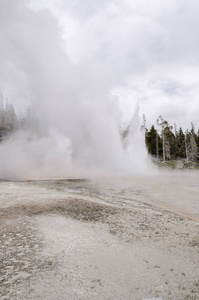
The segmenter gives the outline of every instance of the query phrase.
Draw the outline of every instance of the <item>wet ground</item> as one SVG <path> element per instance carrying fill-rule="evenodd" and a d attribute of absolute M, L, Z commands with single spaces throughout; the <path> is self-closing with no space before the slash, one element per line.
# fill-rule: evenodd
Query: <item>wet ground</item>
<path fill-rule="evenodd" d="M 1 299 L 61 299 L 138 299 L 158 297 L 165 299 L 199 299 L 199 221 L 199 198 L 198 173 L 175 173 L 152 177 L 116 178 L 87 180 L 83 179 L 61 179 L 18 181 L 4 181 L 0 182 L 1 191 L 0 196 L 0 292 Z"/>

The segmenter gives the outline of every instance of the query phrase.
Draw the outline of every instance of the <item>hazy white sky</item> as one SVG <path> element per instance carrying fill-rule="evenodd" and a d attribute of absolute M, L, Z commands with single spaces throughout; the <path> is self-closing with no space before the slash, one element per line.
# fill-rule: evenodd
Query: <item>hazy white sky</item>
<path fill-rule="evenodd" d="M 34 16 L 23 8 L 24 1 L 11 1 L 1 0 L 0 7 L 0 13 L 1 69 L 0 74 L 1 80 L 0 87 L 8 97 L 14 99 L 14 94 L 17 103 L 24 103 L 30 96 L 32 87 L 24 69 L 28 70 L 28 63 L 21 59 L 22 53 L 13 49 L 21 39 L 26 40 L 23 44 L 24 52 L 28 54 L 28 48 L 33 48 L 37 62 L 44 70 L 45 67 L 39 47 L 35 47 L 35 43 L 45 43 L 48 47 L 48 39 L 52 38 L 55 43 L 60 41 L 55 34 L 62 34 L 62 47 L 67 55 L 68 67 L 77 68 L 76 76 L 86 77 L 87 86 L 91 77 L 90 85 L 98 87 L 93 92 L 93 101 L 95 101 L 95 91 L 97 96 L 103 88 L 109 93 L 118 95 L 128 116 L 135 106 L 137 100 L 140 105 L 140 114 L 145 113 L 148 126 L 155 123 L 160 114 L 164 116 L 172 126 L 175 121 L 178 127 L 189 128 L 192 121 L 199 129 L 199 20 L 198 16 L 199 8 L 199 0 L 169 0 L 165 1 L 159 0 L 83 0 L 27 0 L 26 2 L 34 12 Z M 47 11 L 49 9 L 59 22 L 60 30 L 55 31 L 56 23 Z M 38 40 L 35 35 L 39 34 L 40 28 L 44 32 L 43 41 L 41 35 Z M 41 70 L 41 78 L 46 73 Z M 95 81 L 102 81 L 102 83 L 95 83 Z M 82 92 L 85 88 L 79 87 Z M 62 63 L 60 58 L 58 64 Z M 12 35 L 10 34 L 12 25 Z M 48 61 L 44 63 L 52 63 Z"/>
<path fill-rule="evenodd" d="M 196 127 L 199 128 L 199 20 L 198 16 L 199 4 L 198 0 L 169 0 L 165 1 L 159 0 L 105 0 L 100 1 L 90 0 L 34 1 L 34 6 L 39 8 L 48 6 L 59 19 L 64 31 L 65 49 L 71 60 L 75 62 L 88 58 L 93 58 L 112 71 L 115 75 L 113 88 L 117 88 L 117 94 L 120 90 L 121 97 L 131 99 L 133 108 L 135 100 L 139 100 L 141 113 L 145 113 L 148 123 L 154 123 L 161 113 L 171 124 L 175 122 L 180 126 L 189 127 L 190 122 L 194 122 Z M 129 110 L 132 104 L 129 103 Z"/>

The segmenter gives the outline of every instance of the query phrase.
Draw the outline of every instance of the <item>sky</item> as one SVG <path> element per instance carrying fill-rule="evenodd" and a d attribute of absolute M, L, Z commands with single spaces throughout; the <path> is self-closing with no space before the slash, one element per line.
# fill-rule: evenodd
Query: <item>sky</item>
<path fill-rule="evenodd" d="M 48 8 L 59 21 L 64 39 L 63 46 L 70 60 L 77 64 L 82 61 L 93 60 L 94 64 L 99 64 L 107 77 L 108 75 L 110 93 L 118 96 L 123 113 L 124 111 L 128 120 L 134 109 L 135 102 L 139 100 L 140 115 L 145 114 L 148 128 L 155 123 L 160 114 L 172 125 L 176 123 L 177 127 L 190 128 L 190 122 L 194 123 L 196 128 L 199 128 L 199 20 L 198 16 L 199 4 L 197 0 L 169 0 L 165 1 L 157 0 L 111 0 L 105 1 L 87 0 L 81 1 L 75 0 L 54 0 L 48 1 L 34 0 L 31 5 L 36 9 Z"/>
<path fill-rule="evenodd" d="M 148 127 L 155 123 L 160 114 L 172 125 L 176 123 L 177 127 L 190 128 L 190 122 L 194 123 L 196 128 L 199 128 L 199 23 L 198 14 L 199 4 L 197 0 L 170 0 L 166 1 L 156 0 L 104 0 L 100 1 L 92 0 L 32 0 L 22 1 L 17 5 L 12 1 L 1 0 L 1 21 L 1 61 L 2 69 L 0 74 L 1 78 L 0 88 L 6 97 L 21 107 L 31 99 L 31 85 L 21 64 L 23 54 L 19 50 L 13 51 L 13 44 L 8 43 L 10 23 L 17 24 L 15 30 L 19 40 L 26 39 L 23 51 L 27 52 L 27 48 L 42 42 L 50 45 L 49 39 L 56 40 L 56 44 L 61 42 L 56 35 L 62 36 L 61 43 L 70 65 L 80 66 L 79 74 L 84 71 L 84 64 L 88 65 L 85 76 L 101 83 L 100 89 L 104 89 L 111 95 L 115 95 L 122 111 L 124 120 L 129 121 L 134 110 L 135 103 L 139 102 L 140 116 L 145 113 Z M 34 20 L 33 15 L 22 7 L 26 5 L 38 15 Z M 40 26 L 43 27 L 43 41 L 41 36 L 36 40 Z M 41 50 L 37 46 L 35 57 L 41 58 L 40 54 Z M 24 16 L 19 22 L 20 13 Z M 34 21 L 36 28 L 32 29 Z M 28 30 L 24 29 L 28 23 Z M 57 32 L 55 26 L 60 27 Z"/>
<path fill-rule="evenodd" d="M 189 129 L 191 122 L 199 129 L 199 20 L 198 16 L 199 2 L 195 0 L 150 0 L 103 0 L 99 1 L 93 0 L 0 0 L 0 90 L 4 97 L 19 110 L 24 110 L 30 103 L 36 114 L 41 133 L 34 136 L 28 132 L 15 135 L 0 146 L 0 155 L 8 157 L 1 165 L 2 172 L 9 174 L 14 168 L 16 174 L 21 168 L 27 176 L 29 170 L 39 170 L 39 174 L 53 174 L 60 172 L 65 175 L 65 169 L 81 170 L 91 168 L 117 172 L 123 170 L 145 170 L 150 169 L 143 137 L 140 133 L 142 115 L 145 114 L 147 128 L 156 123 L 156 119 L 161 115 L 173 126 L 175 122 L 178 130 L 180 126 L 185 130 Z M 128 124 L 131 132 L 125 145 L 121 142 L 120 127 Z"/>

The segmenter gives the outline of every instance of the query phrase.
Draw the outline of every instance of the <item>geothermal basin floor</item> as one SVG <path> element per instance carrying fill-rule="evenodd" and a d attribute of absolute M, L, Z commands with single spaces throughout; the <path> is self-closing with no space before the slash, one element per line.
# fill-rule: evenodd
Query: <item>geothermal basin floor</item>
<path fill-rule="evenodd" d="M 18 299 L 22 300 L 53 299 L 59 300 L 64 299 L 74 300 L 79 299 L 111 299 L 134 300 L 155 298 L 187 300 L 199 298 L 199 176 L 197 172 L 181 172 L 177 173 L 168 173 L 156 176 L 84 180 L 70 179 L 66 180 L 58 179 L 19 181 L 0 181 L 0 299 Z"/>

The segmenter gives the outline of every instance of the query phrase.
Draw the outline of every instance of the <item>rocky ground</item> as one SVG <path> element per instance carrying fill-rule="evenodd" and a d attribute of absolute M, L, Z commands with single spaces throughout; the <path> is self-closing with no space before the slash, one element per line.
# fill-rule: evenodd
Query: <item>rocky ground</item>
<path fill-rule="evenodd" d="M 139 180 L 131 178 L 131 184 L 124 183 L 120 185 L 121 181 L 77 180 L 56 180 L 21 182 L 0 182 L 0 299 L 26 300 L 51 299 L 80 299 L 84 300 L 89 299 L 139 299 L 159 297 L 163 299 L 176 300 L 199 299 L 199 221 L 185 217 L 185 209 L 180 215 L 164 209 L 161 204 L 157 204 L 157 195 L 167 196 L 161 188 L 155 195 L 154 190 L 158 188 L 154 185 L 150 190 L 146 179 Z M 184 177 L 181 185 L 186 185 L 189 181 Z M 145 202 L 150 195 L 150 203 Z M 190 199 L 196 199 L 193 193 Z M 155 200 L 152 204 L 153 194 Z"/>

